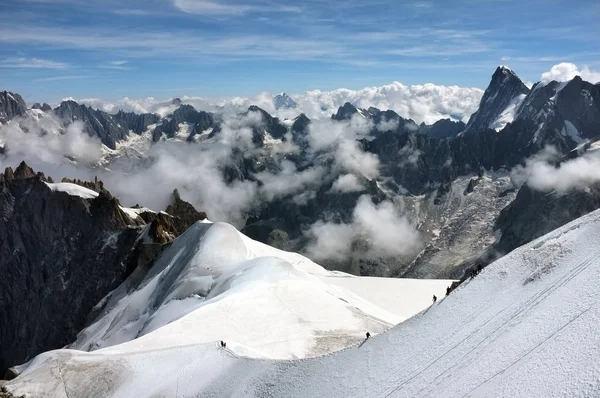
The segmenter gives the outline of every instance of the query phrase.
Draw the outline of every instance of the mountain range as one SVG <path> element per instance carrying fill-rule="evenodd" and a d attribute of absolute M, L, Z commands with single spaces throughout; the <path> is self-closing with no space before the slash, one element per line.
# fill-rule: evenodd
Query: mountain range
<path fill-rule="evenodd" d="M 369 236 L 352 235 L 351 246 L 344 255 L 321 253 L 316 258 L 328 267 L 358 274 L 457 278 L 476 262 L 487 262 L 500 253 L 504 253 L 550 230 L 534 220 L 524 229 L 516 221 L 528 217 L 517 217 L 517 212 L 528 213 L 543 193 L 527 195 L 528 185 L 514 182 L 511 172 L 551 145 L 564 160 L 585 154 L 586 145 L 598 138 L 600 123 L 600 88 L 577 77 L 567 82 L 538 82 L 529 89 L 508 67 L 497 67 L 477 109 L 466 124 L 445 118 L 431 125 L 418 124 L 391 110 L 361 109 L 349 103 L 339 108 L 323 128 L 323 120 L 311 120 L 303 114 L 282 121 L 255 105 L 237 115 L 200 111 L 178 99 L 172 101 L 173 111 L 165 116 L 120 112 L 111 114 L 71 101 L 65 101 L 51 111 L 47 104 L 27 109 L 20 95 L 4 92 L 0 95 L 0 115 L 26 130 L 32 127 L 25 121 L 52 119 L 53 124 L 39 122 L 39 134 L 62 134 L 74 122 L 80 123 L 85 134 L 99 139 L 108 150 L 98 165 L 107 168 L 132 154 L 129 144 L 136 135 L 148 142 L 146 149 L 154 143 L 179 141 L 215 152 L 211 144 L 227 142 L 230 151 L 217 167 L 221 179 L 230 186 L 238 182 L 255 184 L 261 189 L 271 188 L 264 178 L 284 179 L 284 164 L 295 171 L 294 179 L 313 172 L 317 179 L 298 182 L 299 187 L 269 194 L 244 209 L 239 227 L 250 237 L 277 247 L 311 254 L 311 227 L 321 222 L 350 226 L 354 221 L 354 209 L 365 194 L 374 204 L 391 203 L 415 225 L 420 235 L 419 244 L 390 255 L 363 255 L 373 244 Z M 350 138 L 337 146 L 323 146 L 318 140 L 352 131 Z M 565 210 L 549 217 L 560 221 L 551 224 L 555 227 L 576 217 L 584 211 Z M 293 108 L 294 102 L 285 92 L 273 97 L 276 107 Z M 142 166 L 153 160 L 142 150 L 134 153 Z M 11 141 L 2 140 L 2 151 L 10 155 Z M 511 223 L 504 222 L 500 212 L 511 210 Z M 372 172 L 364 168 L 372 159 L 378 169 Z M 247 132 L 249 142 L 241 144 L 239 132 Z M 560 193 L 557 200 L 563 201 L 574 193 Z M 523 237 L 508 240 L 518 230 Z M 187 187 L 175 186 L 185 195 Z M 594 191 L 576 195 L 595 196 Z M 195 202 L 196 206 L 206 208 L 208 204 Z M 341 132 L 328 132 L 337 125 Z M 48 125 L 58 127 L 49 132 Z"/>
<path fill-rule="evenodd" d="M 193 253 L 210 250 L 172 243 L 185 234 L 199 241 L 208 232 L 197 223 L 212 215 L 195 209 L 220 209 L 234 202 L 226 195 L 243 196 L 250 187 L 257 198 L 239 209 L 238 233 L 230 227 L 216 226 L 234 241 L 249 238 L 281 249 L 303 253 L 328 268 L 357 275 L 465 281 L 477 264 L 485 265 L 535 239 L 600 207 L 600 184 L 592 181 L 582 187 L 565 183 L 543 186 L 528 171 L 532 163 L 551 174 L 584 164 L 598 154 L 600 133 L 600 87 L 578 77 L 566 82 L 539 82 L 528 88 L 510 69 L 498 66 L 477 110 L 466 124 L 446 118 L 428 126 L 404 118 L 393 110 L 361 109 L 347 102 L 327 120 L 312 120 L 303 114 L 283 120 L 254 105 L 239 114 L 205 112 L 174 98 L 167 116 L 126 112 L 111 114 L 68 100 L 53 109 L 47 104 L 27 106 L 19 94 L 0 91 L 0 158 L 4 163 L 20 156 L 46 169 L 35 171 L 25 162 L 0 174 L 0 274 L 0 370 L 33 358 L 38 353 L 77 341 L 77 348 L 91 350 L 153 331 L 152 322 L 168 323 L 158 308 L 174 300 L 211 298 L 210 292 L 188 291 L 187 279 L 178 279 L 181 273 L 194 274 Z M 110 192 L 135 188 L 114 184 L 114 176 L 160 171 L 153 166 L 175 167 L 174 162 L 159 163 L 161 153 L 151 149 L 172 147 L 185 166 L 166 175 L 190 175 L 179 184 L 156 187 L 170 197 L 166 210 L 144 207 L 145 203 L 124 203 Z M 24 138 L 35 136 L 59 155 L 59 163 L 82 175 L 102 174 L 106 180 L 65 179 L 56 184 L 49 174 L 58 172 L 49 156 L 36 157 L 44 148 L 36 146 L 30 151 Z M 389 325 L 391 317 L 358 304 L 366 319 L 349 333 L 356 340 L 360 326 Z M 192 278 L 235 286 L 236 277 L 210 269 Z M 149 294 L 156 304 L 143 310 L 133 304 L 120 311 L 120 299 Z M 309 276 L 286 265 L 260 263 L 259 269 L 281 269 L 310 280 L 326 271 L 310 267 Z M 101 150 L 91 164 L 86 153 L 72 129 L 96 142 Z M 223 204 L 200 200 L 195 195 L 221 189 L 226 191 Z M 273 98 L 276 108 L 294 110 L 295 102 L 283 93 Z M 308 262 L 265 249 L 295 266 Z M 216 175 L 216 186 L 203 185 L 203 173 Z M 45 139 L 67 137 L 74 145 L 66 147 Z M 106 318 L 116 321 L 123 329 L 107 330 Z M 183 262 L 172 245 L 190 250 Z M 263 274 L 255 270 L 250 256 L 243 272 Z M 210 163 L 210 167 L 195 169 L 197 159 Z M 86 327 L 93 339 L 77 335 Z M 178 317 L 192 310 L 179 307 Z M 212 265 L 211 254 L 201 262 Z M 178 272 L 170 271 L 171 264 L 178 264 Z M 156 289 L 144 287 L 156 282 Z"/>

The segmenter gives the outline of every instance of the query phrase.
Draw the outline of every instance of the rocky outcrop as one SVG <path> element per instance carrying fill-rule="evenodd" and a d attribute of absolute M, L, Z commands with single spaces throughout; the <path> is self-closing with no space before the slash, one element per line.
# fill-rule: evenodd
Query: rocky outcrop
<path fill-rule="evenodd" d="M 186 220 L 163 213 L 144 212 L 134 221 L 122 210 L 117 199 L 104 189 L 100 181 L 78 184 L 100 192 L 96 198 L 86 199 L 53 189 L 47 184 L 49 180 L 41 173 L 36 173 L 23 161 L 14 172 L 10 167 L 0 175 L 0 339 L 0 375 L 10 366 L 22 363 L 41 352 L 61 347 L 73 341 L 85 324 L 91 310 L 103 297 L 119 285 L 138 267 L 146 267 L 161 253 L 164 244 L 168 244 L 187 228 L 194 218 L 198 218 L 204 214 L 188 208 L 182 200 L 174 204 L 174 213 L 186 216 Z"/>
<path fill-rule="evenodd" d="M 187 225 L 186 230 L 190 226 L 197 221 L 199 221 L 207 219 L 207 214 L 204 212 L 200 212 L 195 209 L 190 203 L 185 201 L 181 199 L 180 195 L 177 189 L 174 189 L 172 196 L 172 203 L 167 206 L 166 213 L 167 213 L 184 221 Z"/>
<path fill-rule="evenodd" d="M 12 176 L 5 174 L 0 183 L 0 305 L 0 374 L 9 366 L 24 362 L 39 352 L 60 347 L 70 342 L 82 327 L 88 312 L 103 296 L 122 282 L 137 265 L 132 255 L 138 231 L 127 224 L 115 200 L 101 195 L 92 200 L 53 191 L 49 188 L 43 175 L 35 174 L 28 166 L 21 164 Z"/>
<path fill-rule="evenodd" d="M 0 124 L 6 123 L 11 119 L 16 116 L 24 116 L 27 110 L 27 107 L 22 97 L 18 94 L 6 91 L 0 91 Z"/>

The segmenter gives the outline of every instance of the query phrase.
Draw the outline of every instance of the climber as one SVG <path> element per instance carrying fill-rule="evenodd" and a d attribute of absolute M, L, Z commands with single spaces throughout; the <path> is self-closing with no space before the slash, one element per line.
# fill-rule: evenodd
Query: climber
<path fill-rule="evenodd" d="M 221 341 L 220 344 L 222 348 L 226 348 L 226 343 L 223 341 Z"/>
<path fill-rule="evenodd" d="M 448 296 L 450 294 L 451 290 L 451 286 L 448 286 L 446 290 L 446 296 Z"/>
<path fill-rule="evenodd" d="M 437 300 L 437 299 L 436 295 L 433 295 L 433 302 L 434 304 Z"/>
<path fill-rule="evenodd" d="M 367 332 L 366 335 L 366 339 L 364 340 L 368 340 L 370 337 L 371 336 L 369 332 Z"/>

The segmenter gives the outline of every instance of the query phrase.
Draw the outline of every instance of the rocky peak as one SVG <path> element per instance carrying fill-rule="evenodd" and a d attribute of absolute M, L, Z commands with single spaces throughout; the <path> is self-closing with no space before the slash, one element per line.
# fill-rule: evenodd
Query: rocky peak
<path fill-rule="evenodd" d="M 27 106 L 21 96 L 18 94 L 6 91 L 0 91 L 0 124 L 8 122 L 11 119 L 16 116 L 21 116 L 25 114 L 27 110 Z"/>
<path fill-rule="evenodd" d="M 282 109 L 292 109 L 297 107 L 297 103 L 290 97 L 287 94 L 283 92 L 274 96 L 273 101 L 274 105 L 277 110 Z"/>
<path fill-rule="evenodd" d="M 490 82 L 482 98 L 478 109 L 470 118 L 465 130 L 468 131 L 481 131 L 494 127 L 500 116 L 503 115 L 508 122 L 512 121 L 513 116 L 503 114 L 511 106 L 516 110 L 523 99 L 530 91 L 514 72 L 508 68 L 503 66 L 499 66 L 494 73 Z"/>
<path fill-rule="evenodd" d="M 45 103 L 42 104 L 44 105 L 40 105 L 40 103 L 34 103 L 31 108 L 34 109 L 41 110 L 45 112 L 48 112 L 52 110 L 51 106 L 49 104 Z"/>
<path fill-rule="evenodd" d="M 278 118 L 272 116 L 261 108 L 255 105 L 253 105 L 248 108 L 248 112 L 257 112 L 261 114 L 261 121 L 251 127 L 253 128 L 253 140 L 255 144 L 263 145 L 263 133 L 268 132 L 273 138 L 282 139 L 287 132 L 287 128 L 281 124 Z"/>
<path fill-rule="evenodd" d="M 31 178 L 36 176 L 36 174 L 30 166 L 25 163 L 25 161 L 22 161 L 17 168 L 14 173 L 14 179 L 22 179 Z"/>
<path fill-rule="evenodd" d="M 112 149 L 116 149 L 116 142 L 125 138 L 129 133 L 129 129 L 125 126 L 120 125 L 110 114 L 99 110 L 95 110 L 89 107 L 71 100 L 67 100 L 62 102 L 54 111 L 57 116 L 62 119 L 63 123 L 67 125 L 75 121 L 79 121 L 84 123 L 84 131 L 91 136 L 95 136 L 99 138 L 103 144 Z"/>
<path fill-rule="evenodd" d="M 333 115 L 332 114 L 332 119 L 340 121 L 343 120 L 348 120 L 352 118 L 354 114 L 358 114 L 358 110 L 355 106 L 348 102 L 346 102 L 343 106 L 339 107 L 337 113 Z"/>
<path fill-rule="evenodd" d="M 165 212 L 184 221 L 187 225 L 186 229 L 190 226 L 197 221 L 203 220 L 207 219 L 207 214 L 204 212 L 200 212 L 195 209 L 190 203 L 183 200 L 181 198 L 178 190 L 175 188 L 172 194 L 172 198 L 171 205 L 170 203 Z"/>

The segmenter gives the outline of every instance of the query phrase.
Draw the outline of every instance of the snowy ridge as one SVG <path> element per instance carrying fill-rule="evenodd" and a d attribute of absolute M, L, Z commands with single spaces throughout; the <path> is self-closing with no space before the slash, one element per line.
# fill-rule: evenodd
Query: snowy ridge
<path fill-rule="evenodd" d="M 99 194 L 92 190 L 76 184 L 70 183 L 44 183 L 53 191 L 57 191 L 64 192 L 70 195 L 74 196 L 78 196 L 85 199 L 92 199 L 96 198 Z"/>
<path fill-rule="evenodd" d="M 365 332 L 378 333 L 422 310 L 428 305 L 433 294 L 441 295 L 452 281 L 400 280 L 369 278 L 368 285 L 361 285 L 360 278 L 341 273 L 331 273 L 301 255 L 278 250 L 247 238 L 227 223 L 198 223 L 194 225 L 168 248 L 147 275 L 135 274 L 102 303 L 104 309 L 97 321 L 81 332 L 72 348 L 108 353 L 146 351 L 220 340 L 228 340 L 228 347 L 240 355 L 261 358 L 289 359 L 310 357 L 335 351 L 361 340 Z M 368 301 L 371 296 L 381 303 L 387 303 L 388 311 Z"/>
<path fill-rule="evenodd" d="M 304 397 L 309 396 L 405 397 L 428 396 L 461 397 L 539 397 L 598 396 L 600 392 L 600 336 L 597 332 L 600 315 L 597 291 L 600 281 L 600 211 L 596 211 L 518 249 L 489 266 L 476 278 L 464 284 L 440 302 L 387 333 L 345 350 L 325 357 L 301 361 L 281 362 L 241 359 L 212 343 L 168 348 L 135 353 L 117 349 L 87 353 L 70 350 L 60 350 L 41 354 L 23 368 L 23 375 L 4 386 L 12 394 L 51 395 L 61 397 L 102 395 L 119 396 L 266 396 Z"/>

